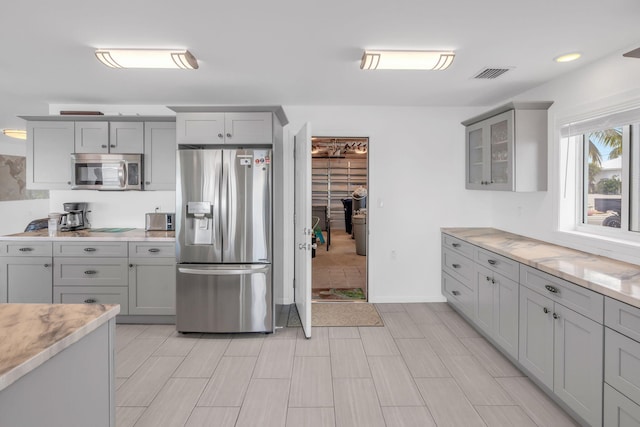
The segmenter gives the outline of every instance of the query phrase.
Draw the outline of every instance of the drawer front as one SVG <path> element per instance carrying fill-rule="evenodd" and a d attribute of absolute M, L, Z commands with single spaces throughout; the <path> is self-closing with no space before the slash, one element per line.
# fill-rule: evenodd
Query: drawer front
<path fill-rule="evenodd" d="M 474 254 L 474 245 L 444 233 L 442 235 L 442 244 L 443 248 L 447 248 L 453 251 L 461 254 L 473 260 Z"/>
<path fill-rule="evenodd" d="M 640 309 L 605 296 L 605 314 L 604 312 L 605 325 L 635 340 L 640 342 Z"/>
<path fill-rule="evenodd" d="M 160 243 L 146 242 L 129 242 L 129 257 L 156 258 L 160 257 L 165 258 L 175 258 L 175 243 L 168 243 L 164 242 Z"/>
<path fill-rule="evenodd" d="M 4 241 L 0 250 L 0 255 L 5 256 L 52 256 L 52 242 L 18 241 Z"/>
<path fill-rule="evenodd" d="M 521 270 L 520 284 L 525 286 L 601 324 L 603 323 L 604 311 L 604 298 L 602 295 L 577 285 L 528 266 L 522 265 Z"/>
<path fill-rule="evenodd" d="M 515 281 L 518 281 L 519 277 L 519 264 L 518 262 L 494 253 L 480 248 L 475 248 L 475 261 L 479 264 L 486 267 L 495 272 Z"/>
<path fill-rule="evenodd" d="M 124 315 L 128 314 L 128 287 L 106 287 L 54 286 L 53 291 L 53 295 L 54 303 L 72 304 L 81 303 L 112 304 L 120 304 L 120 315 Z"/>
<path fill-rule="evenodd" d="M 630 339 L 608 328 L 605 328 L 605 381 L 613 387 L 637 403 L 640 403 L 640 343 Z"/>
<path fill-rule="evenodd" d="M 88 259 L 75 259 L 71 258 L 62 260 L 56 259 L 54 263 L 54 286 L 128 286 L 128 263 L 126 258 Z"/>
<path fill-rule="evenodd" d="M 605 383 L 604 386 L 604 421 L 603 425 L 607 427 L 640 427 L 640 406 L 635 403 Z"/>
<path fill-rule="evenodd" d="M 473 282 L 474 276 L 474 264 L 471 260 L 451 251 L 447 249 L 442 249 L 442 269 L 465 284 L 470 287 Z"/>
<path fill-rule="evenodd" d="M 445 272 L 443 270 L 442 275 L 442 291 L 448 301 L 452 303 L 467 315 L 471 319 L 475 319 L 475 310 L 474 306 L 475 296 L 473 289 L 466 286 Z"/>
<path fill-rule="evenodd" d="M 96 241 L 76 242 L 54 242 L 54 256 L 87 257 L 128 257 L 128 251 L 127 242 L 94 242 Z"/>

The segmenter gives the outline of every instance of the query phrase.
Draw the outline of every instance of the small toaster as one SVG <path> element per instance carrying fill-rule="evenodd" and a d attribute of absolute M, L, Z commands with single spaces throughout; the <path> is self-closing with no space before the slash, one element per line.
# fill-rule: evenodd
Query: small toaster
<path fill-rule="evenodd" d="M 147 213 L 145 219 L 145 231 L 175 231 L 175 213 L 167 213 L 157 212 L 155 213 Z"/>

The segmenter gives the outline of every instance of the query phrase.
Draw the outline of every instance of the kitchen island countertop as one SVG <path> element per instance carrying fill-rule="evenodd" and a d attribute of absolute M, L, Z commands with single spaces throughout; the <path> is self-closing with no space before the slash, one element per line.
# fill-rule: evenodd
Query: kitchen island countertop
<path fill-rule="evenodd" d="M 87 229 L 72 231 L 64 231 L 58 232 L 56 236 L 49 236 L 47 229 L 29 232 L 18 233 L 0 237 L 3 240 L 16 240 L 57 241 L 80 240 L 113 241 L 154 241 L 159 242 L 163 241 L 170 242 L 175 242 L 175 231 L 146 231 L 143 229 L 134 228 L 126 231 L 116 232 L 106 232 L 94 231 L 91 229 Z"/>
<path fill-rule="evenodd" d="M 534 239 L 492 228 L 441 228 L 442 232 L 493 252 L 499 254 L 566 280 L 599 293 L 640 308 L 640 266 Z"/>
<path fill-rule="evenodd" d="M 101 326 L 119 313 L 120 305 L 82 304 L 0 304 L 0 392 L 13 383 Z"/>

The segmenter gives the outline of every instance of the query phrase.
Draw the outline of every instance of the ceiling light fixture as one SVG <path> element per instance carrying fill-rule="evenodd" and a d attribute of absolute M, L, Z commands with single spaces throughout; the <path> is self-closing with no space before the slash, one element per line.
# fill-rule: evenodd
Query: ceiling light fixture
<path fill-rule="evenodd" d="M 451 51 L 401 51 L 379 50 L 365 50 L 362 57 L 360 68 L 367 70 L 383 69 L 402 70 L 443 70 L 449 67 L 453 61 L 455 53 Z"/>
<path fill-rule="evenodd" d="M 570 53 L 559 56 L 555 58 L 554 59 L 555 62 L 561 63 L 570 62 L 578 59 L 582 56 L 581 55 L 580 53 L 574 52 L 575 53 Z"/>
<path fill-rule="evenodd" d="M 113 68 L 166 68 L 197 69 L 199 64 L 196 59 L 188 50 L 152 49 L 96 49 L 95 54 L 98 60 L 107 66 Z"/>
<path fill-rule="evenodd" d="M 7 136 L 13 138 L 19 139 L 26 140 L 26 130 L 12 129 L 3 129 L 2 133 Z"/>

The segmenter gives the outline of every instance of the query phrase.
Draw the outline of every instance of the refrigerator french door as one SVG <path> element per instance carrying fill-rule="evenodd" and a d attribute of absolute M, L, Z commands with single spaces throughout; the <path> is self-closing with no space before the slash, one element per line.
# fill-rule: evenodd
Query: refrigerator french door
<path fill-rule="evenodd" d="M 178 152 L 176 200 L 176 240 L 177 274 L 176 316 L 177 330 L 181 332 L 210 332 L 214 333 L 251 332 L 273 332 L 274 326 L 273 293 L 271 276 L 272 226 L 271 150 L 266 148 L 238 149 L 180 148 Z"/>

